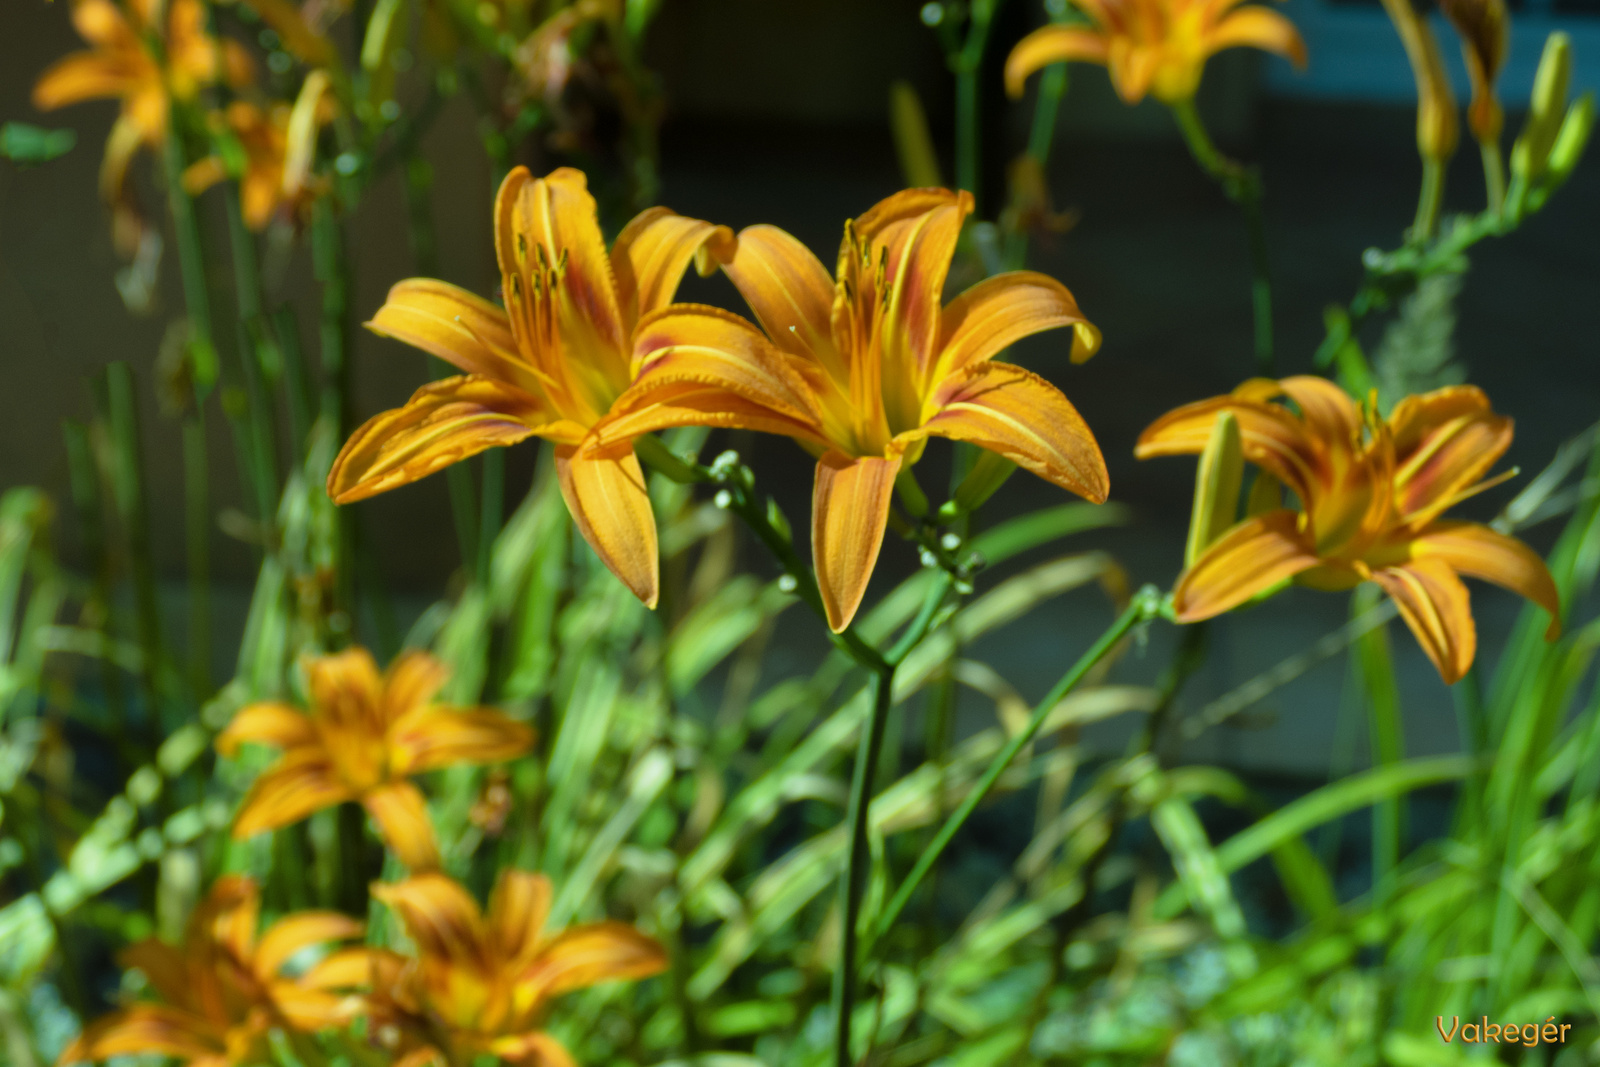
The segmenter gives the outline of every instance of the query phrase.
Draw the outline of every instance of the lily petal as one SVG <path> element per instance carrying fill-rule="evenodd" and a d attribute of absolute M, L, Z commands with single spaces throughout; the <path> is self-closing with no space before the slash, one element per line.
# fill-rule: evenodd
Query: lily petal
<path fill-rule="evenodd" d="M 1242 449 L 1246 460 L 1272 473 L 1304 500 L 1309 498 L 1316 483 L 1318 466 L 1313 450 L 1299 421 L 1282 406 L 1232 394 L 1185 405 L 1163 415 L 1142 432 L 1134 449 L 1137 459 L 1200 453 L 1205 448 L 1216 416 L 1225 410 L 1232 413 L 1239 422 Z"/>
<path fill-rule="evenodd" d="M 422 955 L 469 965 L 478 963 L 478 949 L 483 937 L 483 926 L 478 905 L 459 884 L 441 873 L 431 871 L 414 875 L 399 883 L 373 885 L 372 894 L 396 912 Z"/>
<path fill-rule="evenodd" d="M 667 955 L 657 942 L 627 924 L 609 921 L 569 928 L 545 944 L 537 960 L 523 975 L 519 984 L 526 984 L 538 990 L 540 999 L 608 981 L 638 979 L 662 972 L 667 966 Z"/>
<path fill-rule="evenodd" d="M 1463 416 L 1491 414 L 1491 404 L 1486 394 L 1478 386 L 1462 385 L 1442 388 L 1422 394 L 1408 395 L 1396 403 L 1387 420 L 1396 454 L 1402 456 L 1410 455 L 1425 438 L 1446 424 Z"/>
<path fill-rule="evenodd" d="M 352 989 L 371 985 L 373 975 L 373 950 L 365 947 L 339 949 L 313 964 L 299 979 L 300 984 L 309 988 L 327 990 Z"/>
<path fill-rule="evenodd" d="M 309 717 L 294 707 L 276 702 L 261 702 L 246 706 L 237 712 L 229 724 L 217 737 L 215 743 L 218 752 L 227 757 L 234 757 L 243 743 L 249 742 L 287 749 L 317 742 L 317 733 Z"/>
<path fill-rule="evenodd" d="M 1423 557 L 1402 565 L 1373 570 L 1373 577 L 1395 601 L 1404 620 L 1438 670 L 1447 685 L 1454 685 L 1471 666 L 1475 654 L 1476 635 L 1467 588 L 1444 559 Z"/>
<path fill-rule="evenodd" d="M 1440 520 L 1425 528 L 1409 545 L 1414 558 L 1438 558 L 1461 574 L 1489 581 L 1526 598 L 1544 608 L 1552 616 L 1546 632 L 1547 641 L 1558 637 L 1561 631 L 1561 607 L 1559 593 L 1545 562 L 1526 543 L 1477 523 Z"/>
<path fill-rule="evenodd" d="M 440 862 L 440 853 L 424 797 L 418 788 L 407 780 L 386 783 L 361 796 L 362 804 L 379 827 L 385 842 L 407 867 L 414 871 L 424 871 L 436 869 Z"/>
<path fill-rule="evenodd" d="M 1103 457 L 1088 426 L 1065 396 L 1048 381 L 1014 364 L 985 361 L 947 380 L 935 394 L 936 413 L 921 427 L 923 433 L 970 442 L 1002 456 L 1045 479 L 1099 504 L 1109 494 L 1109 479 Z"/>
<path fill-rule="evenodd" d="M 606 566 L 648 607 L 655 608 L 659 593 L 659 556 L 656 527 L 642 470 L 629 442 L 584 449 L 563 445 L 555 450 L 555 464 L 560 489 L 580 533 Z"/>
<path fill-rule="evenodd" d="M 842 380 L 845 371 L 831 341 L 831 316 L 835 293 L 833 281 L 817 257 L 794 237 L 773 225 L 755 225 L 739 231 L 736 254 L 724 269 L 774 344 L 784 351 L 798 356 L 815 358 Z"/>
<path fill-rule="evenodd" d="M 353 918 L 334 912 L 301 912 L 284 917 L 263 933 L 256 946 L 253 962 L 256 976 L 263 981 L 274 980 L 283 966 L 297 951 L 315 944 L 353 939 L 363 936 L 364 925 Z"/>
<path fill-rule="evenodd" d="M 481 375 L 516 387 L 535 396 L 539 395 L 539 381 L 518 353 L 517 344 L 503 309 L 459 287 L 434 279 L 414 278 L 394 284 L 385 303 L 366 326 L 373 332 L 396 339 L 423 350 L 469 374 Z"/>
<path fill-rule="evenodd" d="M 428 706 L 415 709 L 395 723 L 389 738 L 394 760 L 393 773 L 401 775 L 411 775 L 460 763 L 474 764 L 502 762 L 515 758 L 528 750 L 535 739 L 533 729 L 497 711 L 485 708 L 461 709 Z"/>
<path fill-rule="evenodd" d="M 628 318 L 633 321 L 671 303 L 682 277 L 693 259 L 702 277 L 713 273 L 717 267 L 731 261 L 738 245 L 731 229 L 679 215 L 664 207 L 653 207 L 637 215 L 618 236 L 611 253 L 619 304 Z"/>
<path fill-rule="evenodd" d="M 1395 473 L 1396 506 L 1403 517 L 1415 523 L 1425 522 L 1447 508 L 1478 481 L 1509 447 L 1513 437 L 1513 420 L 1488 412 L 1464 413 L 1425 433 L 1408 454 L 1398 456 L 1398 468 Z"/>
<path fill-rule="evenodd" d="M 553 894 L 549 878 L 542 874 L 507 868 L 500 875 L 490 896 L 486 920 L 486 932 L 512 972 L 519 973 L 533 961 L 538 953 Z"/>
<path fill-rule="evenodd" d="M 392 662 L 385 672 L 381 685 L 382 720 L 393 725 L 407 714 L 430 703 L 449 678 L 450 670 L 444 663 L 427 652 L 412 649 L 404 652 Z"/>
<path fill-rule="evenodd" d="M 321 725 L 363 732 L 374 738 L 382 736 L 385 721 L 381 718 L 379 707 L 382 682 L 375 660 L 365 648 L 352 647 L 336 654 L 307 658 L 304 662 L 310 701 L 318 709 Z"/>
<path fill-rule="evenodd" d="M 1354 451 L 1363 427 L 1360 409 L 1342 388 L 1327 379 L 1307 375 L 1285 378 L 1279 383 L 1283 393 L 1288 395 L 1300 409 L 1312 441 L 1348 452 Z"/>
<path fill-rule="evenodd" d="M 808 386 L 753 324 L 724 310 L 700 305 L 676 304 L 643 319 L 634 336 L 639 369 L 633 385 L 614 403 L 609 416 L 594 428 L 594 441 L 603 445 L 629 440 L 640 434 L 680 425 L 704 425 L 736 427 L 823 441 Z"/>
<path fill-rule="evenodd" d="M 534 397 L 513 387 L 482 376 L 457 376 L 426 385 L 416 391 L 404 407 L 374 416 L 353 433 L 330 468 L 327 491 L 339 505 L 357 501 L 415 481 L 487 449 L 515 444 L 540 431 L 549 432 L 562 426 L 544 412 Z"/>
<path fill-rule="evenodd" d="M 813 499 L 812 552 L 819 588 L 830 628 L 838 633 L 847 627 L 859 607 L 880 552 L 896 477 L 901 465 L 900 456 L 851 458 L 835 450 L 824 454 L 817 465 Z"/>
<path fill-rule="evenodd" d="M 1069 290 L 1049 275 L 1028 271 L 1014 271 L 992 277 L 969 288 L 944 308 L 941 321 L 937 375 L 941 377 L 994 357 L 1011 344 L 1039 332 L 1067 326 L 1073 327 L 1072 362 L 1083 362 L 1095 353 L 1101 344 L 1101 332 L 1085 319 Z"/>
<path fill-rule="evenodd" d="M 1303 69 L 1307 63 L 1306 45 L 1292 22 L 1277 12 L 1261 6 L 1253 5 L 1233 11 L 1208 33 L 1205 39 L 1205 53 L 1209 55 L 1232 47 L 1253 47 L 1274 53 L 1288 59 L 1298 68 Z"/>
<path fill-rule="evenodd" d="M 224 1034 L 204 1018 L 166 1005 L 140 1004 L 126 1010 L 114 1012 L 90 1025 L 62 1053 L 57 1062 L 64 1065 L 82 1061 L 100 1061 L 115 1056 L 149 1054 L 166 1055 L 188 1060 L 224 1055 L 227 1051 Z"/>
<path fill-rule="evenodd" d="M 1108 61 L 1108 45 L 1105 37 L 1091 29 L 1059 26 L 1047 26 L 1029 34 L 1015 46 L 1006 61 L 1004 74 L 1006 91 L 1014 99 L 1022 96 L 1026 79 L 1035 72 L 1052 64 L 1071 61 L 1082 61 L 1105 65 Z"/>
<path fill-rule="evenodd" d="M 524 1067 L 578 1067 L 577 1062 L 560 1042 L 547 1033 L 537 1031 L 498 1039 L 489 1044 L 488 1051 L 501 1060 Z"/>
<path fill-rule="evenodd" d="M 1173 606 L 1178 622 L 1196 622 L 1222 614 L 1284 580 L 1317 566 L 1321 562 L 1305 541 L 1299 529 L 1297 512 L 1285 509 L 1265 513 L 1237 524 L 1202 553 L 1181 577 L 1173 593 Z"/>
<path fill-rule="evenodd" d="M 305 1033 L 314 1033 L 345 1025 L 363 1012 L 362 1001 L 356 997 L 313 989 L 291 981 L 278 981 L 267 984 L 266 990 L 276 1008 L 293 1029 Z"/>
<path fill-rule="evenodd" d="M 353 793 L 338 776 L 331 761 L 319 750 L 297 749 L 259 776 L 241 805 L 231 833 L 238 840 L 266 831 L 297 822 L 315 812 L 355 798 Z"/>
<path fill-rule="evenodd" d="M 47 111 L 87 100 L 122 97 L 141 82 L 138 72 L 130 69 L 127 64 L 114 62 L 107 56 L 93 52 L 76 52 L 63 57 L 47 69 L 36 82 L 32 92 L 32 101 L 35 107 Z"/>

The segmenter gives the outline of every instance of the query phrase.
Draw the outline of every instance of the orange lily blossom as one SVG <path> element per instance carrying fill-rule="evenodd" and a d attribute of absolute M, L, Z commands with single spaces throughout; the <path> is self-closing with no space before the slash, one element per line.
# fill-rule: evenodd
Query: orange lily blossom
<path fill-rule="evenodd" d="M 1473 662 L 1477 637 L 1463 575 L 1489 580 L 1534 601 L 1552 615 L 1547 638 L 1559 634 L 1559 597 L 1545 563 L 1524 543 L 1481 524 L 1441 518 L 1443 511 L 1499 479 L 1481 480 L 1513 440 L 1513 421 L 1494 413 L 1484 392 L 1472 386 L 1451 387 L 1404 398 L 1384 421 L 1369 406 L 1365 412 L 1334 383 L 1305 375 L 1277 381 L 1253 378 L 1228 394 L 1175 409 L 1144 430 L 1135 449 L 1139 458 L 1201 452 L 1217 414 L 1230 411 L 1238 420 L 1244 457 L 1281 481 L 1299 498 L 1300 510 L 1276 508 L 1246 518 L 1218 538 L 1188 568 L 1174 589 L 1173 606 L 1179 621 L 1194 622 L 1221 614 L 1288 579 L 1323 590 L 1349 588 L 1367 579 L 1378 583 L 1389 595 L 1448 685 L 1458 680 Z M 1291 400 L 1299 414 L 1278 401 Z"/>
<path fill-rule="evenodd" d="M 289 959 L 309 946 L 361 937 L 362 923 L 333 912 L 301 912 L 284 917 L 257 938 L 260 893 L 247 877 L 232 875 L 220 878 L 190 920 L 181 949 L 152 938 L 131 945 L 120 957 L 124 966 L 140 969 L 164 1003 L 139 1002 L 92 1022 L 61 1054 L 58 1064 L 144 1054 L 174 1057 L 193 1067 L 228 1067 L 266 1061 L 266 1032 L 275 1026 L 306 1033 L 343 1025 L 352 1017 L 356 1001 L 339 991 L 360 982 L 370 969 L 365 950 L 337 950 L 295 978 L 282 973 Z"/>
<path fill-rule="evenodd" d="M 327 491 L 337 503 L 353 502 L 416 480 L 484 450 L 538 436 L 552 441 L 560 490 L 579 530 L 598 556 L 647 606 L 655 607 L 659 586 L 657 535 L 642 470 L 631 445 L 638 431 L 622 432 L 619 417 L 650 409 L 650 430 L 695 423 L 763 429 L 788 423 L 772 407 L 783 399 L 751 404 L 749 372 L 698 352 L 644 361 L 638 339 L 653 317 L 668 305 L 691 259 L 707 274 L 732 251 L 732 231 L 656 207 L 633 218 L 607 254 L 583 173 L 564 167 L 538 180 L 519 167 L 506 178 L 496 199 L 495 233 L 506 310 L 444 282 L 418 278 L 396 284 L 368 328 L 414 345 L 469 373 L 421 387 L 404 407 L 380 414 L 354 432 L 331 467 Z"/>
<path fill-rule="evenodd" d="M 942 293 L 958 235 L 972 207 L 971 195 L 940 189 L 913 189 L 895 193 L 846 226 L 835 279 L 798 240 L 777 227 L 757 224 L 740 232 L 735 256 L 724 267 L 766 331 L 718 309 L 679 304 L 657 316 L 641 334 L 640 347 L 659 357 L 678 352 L 719 353 L 760 382 L 774 415 L 762 429 L 790 435 L 819 457 L 813 494 L 812 554 L 828 622 L 836 633 L 848 625 L 859 606 L 882 545 L 896 478 L 919 458 L 930 435 L 975 443 L 1097 503 L 1106 500 L 1109 482 L 1102 455 L 1087 425 L 1060 390 L 1032 372 L 992 358 L 1012 342 L 1046 329 L 1073 327 L 1073 361 L 1086 360 L 1099 346 L 1100 334 L 1082 315 L 1068 289 L 1046 275 L 1021 270 L 991 277 L 942 306 Z M 630 432 L 648 424 L 648 411 L 624 424 Z"/>
<path fill-rule="evenodd" d="M 260 702 L 243 707 L 215 742 L 220 753 L 232 756 L 245 741 L 280 747 L 283 757 L 261 774 L 242 803 L 232 831 L 238 839 L 300 821 L 316 811 L 347 801 L 360 801 L 377 824 L 389 846 L 413 870 L 437 867 L 440 855 L 422 793 L 407 779 L 415 774 L 460 763 L 488 763 L 511 759 L 526 751 L 533 741 L 533 730 L 489 708 L 452 708 L 432 702 L 449 673 L 437 659 L 421 651 L 404 652 L 381 677 L 371 656 L 361 648 L 306 661 L 311 714 L 279 702 Z"/>
<path fill-rule="evenodd" d="M 1258 5 L 1240 6 L 1242 0 L 1070 0 L 1092 20 L 1092 25 L 1050 25 L 1034 31 L 1017 44 L 1006 61 L 1005 76 L 1007 90 L 1014 98 L 1021 95 L 1026 77 L 1046 66 L 1068 60 L 1107 65 L 1114 88 L 1125 103 L 1137 103 L 1149 92 L 1168 105 L 1188 100 L 1197 92 L 1206 59 L 1219 51 L 1244 45 L 1274 52 L 1302 67 L 1307 63 L 1304 42 L 1286 17 Z"/>
<path fill-rule="evenodd" d="M 485 915 L 461 885 L 435 871 L 399 883 L 374 885 L 373 895 L 397 912 L 417 951 L 413 960 L 388 952 L 372 953 L 372 1032 L 396 1056 L 395 1067 L 418 1067 L 430 1063 L 464 1067 L 483 1052 L 526 1067 L 577 1067 L 562 1043 L 538 1028 L 552 997 L 606 981 L 633 980 L 661 973 L 668 962 L 656 941 L 623 922 L 607 921 L 576 926 L 548 936 L 543 932 L 552 898 L 550 881 L 544 875 L 505 868 L 498 877 Z"/>
<path fill-rule="evenodd" d="M 205 32 L 205 9 L 200 0 L 171 0 L 166 5 L 166 31 L 162 36 L 166 59 L 164 69 L 145 43 L 145 35 L 158 32 L 156 18 L 163 5 L 157 0 L 130 0 L 126 11 L 109 0 L 74 0 L 71 17 L 81 37 L 94 47 L 64 57 L 43 73 L 33 89 L 33 103 L 44 111 L 91 99 L 120 99 L 121 111 L 108 139 L 100 179 L 102 198 L 112 205 L 123 200 L 129 162 L 141 147 L 156 148 L 166 139 L 171 99 L 192 100 L 200 87 L 222 80 L 239 87 L 253 78 L 253 63 L 238 42 L 215 40 Z"/>

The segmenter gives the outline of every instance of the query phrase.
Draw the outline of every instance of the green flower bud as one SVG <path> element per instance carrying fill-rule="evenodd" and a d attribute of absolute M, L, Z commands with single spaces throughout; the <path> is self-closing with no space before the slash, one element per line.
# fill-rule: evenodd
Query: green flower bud
<path fill-rule="evenodd" d="M 1225 411 L 1217 415 L 1207 444 L 1201 455 L 1196 477 L 1193 508 L 1185 556 L 1185 567 L 1190 566 L 1218 537 L 1235 523 L 1243 478 L 1242 441 L 1237 418 L 1232 412 Z"/>
<path fill-rule="evenodd" d="M 1512 171 L 1515 176 L 1526 181 L 1539 177 L 1546 168 L 1550 153 L 1562 125 L 1571 73 L 1571 40 L 1565 32 L 1556 31 L 1549 35 L 1538 67 L 1527 120 L 1514 146 L 1512 156 Z"/>

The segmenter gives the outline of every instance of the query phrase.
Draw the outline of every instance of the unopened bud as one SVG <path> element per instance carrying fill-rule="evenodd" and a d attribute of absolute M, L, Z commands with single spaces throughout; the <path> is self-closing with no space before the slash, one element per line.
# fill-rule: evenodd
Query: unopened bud
<path fill-rule="evenodd" d="M 714 495 L 713 500 L 714 506 L 720 509 L 726 510 L 731 506 L 733 498 L 731 492 L 726 489 L 721 489 Z"/>
<path fill-rule="evenodd" d="M 1247 518 L 1283 508 L 1283 496 L 1281 483 L 1275 475 L 1264 469 L 1259 469 L 1252 485 L 1246 504 L 1245 514 Z"/>
<path fill-rule="evenodd" d="M 1473 96 L 1468 112 L 1468 120 L 1475 138 L 1482 143 L 1497 143 L 1503 120 L 1503 112 L 1495 93 L 1495 82 L 1504 63 L 1508 48 L 1509 21 L 1504 0 L 1441 0 L 1440 6 L 1461 38 L 1463 56 L 1471 78 Z"/>
<path fill-rule="evenodd" d="M 1459 132 L 1454 95 L 1440 56 L 1437 41 L 1428 25 L 1414 8 L 1410 0 L 1381 0 L 1402 41 L 1412 69 L 1418 92 L 1417 139 L 1419 153 L 1427 160 L 1440 163 L 1450 158 L 1456 150 Z"/>
<path fill-rule="evenodd" d="M 1591 90 L 1574 102 L 1568 110 L 1557 137 L 1549 155 L 1549 182 L 1552 188 L 1565 180 L 1576 166 L 1586 147 L 1596 118 L 1596 96 Z"/>
<path fill-rule="evenodd" d="M 766 514 L 768 524 L 786 539 L 792 539 L 792 530 L 785 515 L 774 500 L 768 499 Z"/>
<path fill-rule="evenodd" d="M 778 589 L 785 593 L 794 593 L 798 587 L 798 582 L 794 576 L 789 574 L 785 574 L 780 576 L 777 582 Z"/>
<path fill-rule="evenodd" d="M 1243 477 L 1242 442 L 1237 418 L 1230 410 L 1216 415 L 1208 442 L 1201 454 L 1196 477 L 1193 507 L 1184 565 L 1189 566 L 1235 521 Z"/>
<path fill-rule="evenodd" d="M 1550 34 L 1546 41 L 1536 76 L 1526 122 L 1513 148 L 1512 159 L 1513 174 L 1526 181 L 1539 177 L 1546 169 L 1551 151 L 1563 124 L 1571 72 L 1571 41 L 1566 33 L 1558 31 Z"/>

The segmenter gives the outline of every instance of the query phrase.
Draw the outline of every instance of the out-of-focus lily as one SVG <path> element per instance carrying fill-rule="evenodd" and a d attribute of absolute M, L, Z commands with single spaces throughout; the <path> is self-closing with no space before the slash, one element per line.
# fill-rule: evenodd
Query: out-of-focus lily
<path fill-rule="evenodd" d="M 1413 6 L 1411 0 L 1381 0 L 1401 39 L 1411 65 L 1418 92 L 1417 139 L 1419 154 L 1428 162 L 1439 163 L 1449 159 L 1456 152 L 1459 136 L 1456 100 L 1441 58 L 1437 41 L 1429 25 Z"/>
<path fill-rule="evenodd" d="M 1487 398 L 1477 387 L 1457 386 L 1405 398 L 1384 421 L 1369 407 L 1364 411 L 1333 383 L 1312 376 L 1279 380 L 1253 379 L 1226 395 L 1182 407 L 1162 417 L 1143 432 L 1135 449 L 1139 458 L 1201 452 L 1218 415 L 1227 411 L 1237 418 L 1245 459 L 1273 476 L 1297 496 L 1300 510 L 1278 507 L 1247 517 L 1212 543 L 1181 576 L 1172 605 L 1179 621 L 1194 622 L 1221 614 L 1289 579 L 1320 589 L 1345 589 L 1369 579 L 1387 592 L 1448 685 L 1459 679 L 1472 664 L 1477 638 L 1464 576 L 1486 579 L 1524 596 L 1551 612 L 1548 638 L 1559 634 L 1560 599 L 1544 562 L 1525 543 L 1480 524 L 1442 518 L 1448 508 L 1501 479 L 1481 480 L 1513 440 L 1512 420 L 1492 412 Z M 1280 401 L 1291 400 L 1298 414 Z"/>
<path fill-rule="evenodd" d="M 356 649 L 306 661 L 311 714 L 282 703 L 264 702 L 243 707 L 216 741 L 219 752 L 232 756 L 245 741 L 280 747 L 283 757 L 261 774 L 242 804 L 232 831 L 237 839 L 300 821 L 314 812 L 346 801 L 359 801 L 377 823 L 390 847 L 413 871 L 438 865 L 438 847 L 422 793 L 408 779 L 413 775 L 456 764 L 501 762 L 520 755 L 532 744 L 532 730 L 489 708 L 453 708 L 432 702 L 449 672 L 429 654 L 413 651 L 400 655 L 381 677 L 367 651 Z"/>
<path fill-rule="evenodd" d="M 576 1067 L 575 1061 L 556 1039 L 539 1029 L 550 1000 L 566 992 L 609 981 L 634 980 L 660 973 L 668 962 L 659 944 L 630 926 L 612 921 L 580 925 L 550 935 L 544 931 L 551 900 L 551 882 L 543 875 L 506 868 L 500 874 L 485 913 L 461 885 L 436 872 L 373 888 L 373 895 L 397 912 L 417 951 L 414 959 L 375 951 L 372 964 L 373 1033 L 391 1044 L 397 1067 L 418 1067 L 430 1063 L 451 1067 L 469 1064 L 483 1052 L 525 1067 Z"/>
<path fill-rule="evenodd" d="M 1067 61 L 1089 62 L 1107 66 L 1116 91 L 1126 103 L 1138 103 L 1149 92 L 1168 105 L 1192 99 L 1199 86 L 1205 62 L 1214 54 L 1229 48 L 1247 46 L 1276 53 L 1303 67 L 1306 62 L 1305 44 L 1291 22 L 1281 14 L 1257 5 L 1240 6 L 1243 0 L 1070 0 L 1092 20 L 1092 25 L 1049 25 L 1029 34 L 1012 50 L 1005 67 L 1006 88 L 1012 97 L 1021 96 L 1026 77 L 1046 66 Z"/>
<path fill-rule="evenodd" d="M 244 170 L 239 176 L 241 208 L 247 226 L 260 232 L 274 216 L 281 213 L 293 220 L 302 222 L 318 189 L 311 167 L 317 133 L 334 116 L 333 98 L 327 94 L 328 80 L 324 72 L 316 71 L 309 75 L 295 105 L 277 104 L 266 110 L 244 100 L 231 103 L 222 119 L 244 153 Z M 226 161 L 215 154 L 192 165 L 184 174 L 185 189 L 196 195 L 229 176 Z"/>
<path fill-rule="evenodd" d="M 75 0 L 71 13 L 74 26 L 92 49 L 69 54 L 45 71 L 34 87 L 33 103 L 44 111 L 91 99 L 119 99 L 122 109 L 108 139 L 100 177 L 101 197 L 114 208 L 125 203 L 126 176 L 131 159 L 140 148 L 157 148 L 166 138 L 171 100 L 191 101 L 200 87 L 222 81 L 240 87 L 253 78 L 253 66 L 246 51 L 234 41 L 217 41 L 205 32 L 205 9 L 200 0 L 169 0 L 164 27 L 157 21 L 162 5 L 158 0 L 130 0 L 127 11 L 108 0 Z M 118 226 L 120 250 L 131 256 L 137 244 L 138 227 Z M 159 36 L 166 59 L 160 63 L 145 41 L 148 35 Z"/>
<path fill-rule="evenodd" d="M 337 950 L 296 978 L 283 974 L 286 962 L 309 946 L 361 937 L 362 923 L 333 912 L 302 912 L 286 916 L 257 937 L 260 896 L 252 880 L 233 874 L 219 880 L 190 920 L 181 949 L 152 938 L 132 945 L 120 957 L 125 966 L 141 970 L 162 1002 L 139 1002 L 91 1023 L 58 1058 L 59 1065 L 134 1055 L 171 1056 L 193 1067 L 225 1067 L 267 1061 L 266 1033 L 274 1026 L 307 1033 L 345 1024 L 352 1018 L 357 1001 L 339 992 L 368 969 L 363 949 Z"/>
<path fill-rule="evenodd" d="M 538 180 L 521 167 L 509 174 L 497 196 L 495 228 L 505 310 L 454 286 L 425 278 L 399 282 L 368 327 L 430 352 L 469 373 L 423 386 L 404 407 L 375 416 L 352 435 L 331 467 L 327 491 L 342 504 L 402 486 L 491 447 L 539 436 L 554 442 L 558 483 L 577 527 L 602 561 L 648 606 L 655 606 L 660 579 L 656 527 L 632 439 L 638 433 L 678 425 L 701 424 L 787 431 L 803 416 L 800 397 L 762 395 L 758 405 L 749 396 L 767 381 L 735 361 L 697 350 L 671 359 L 645 358 L 641 341 L 654 314 L 669 304 L 691 260 L 707 274 L 733 253 L 731 231 L 657 207 L 641 213 L 625 227 L 608 256 L 582 172 L 564 168 Z M 645 409 L 654 415 L 647 428 L 628 430 L 617 417 Z"/>
<path fill-rule="evenodd" d="M 919 188 L 895 194 L 846 225 L 835 279 L 799 241 L 771 225 L 752 226 L 740 232 L 736 257 L 724 268 L 765 328 L 766 337 L 744 320 L 710 308 L 678 305 L 642 329 L 639 348 L 665 360 L 714 353 L 764 379 L 768 397 L 802 393 L 807 414 L 800 425 L 773 418 L 760 428 L 793 436 L 819 457 L 813 498 L 812 555 L 829 624 L 836 632 L 848 625 L 860 603 L 881 547 L 896 478 L 919 458 L 930 435 L 972 442 L 1097 503 L 1107 498 L 1108 479 L 1101 453 L 1087 425 L 1062 393 L 1035 373 L 991 358 L 1019 339 L 1050 328 L 1073 327 L 1073 361 L 1084 361 L 1099 347 L 1100 333 L 1084 318 L 1067 288 L 1044 274 L 1020 271 L 993 276 L 942 306 L 942 292 L 960 228 L 973 206 L 969 193 Z M 622 424 L 633 431 L 648 425 L 646 413 Z"/>

